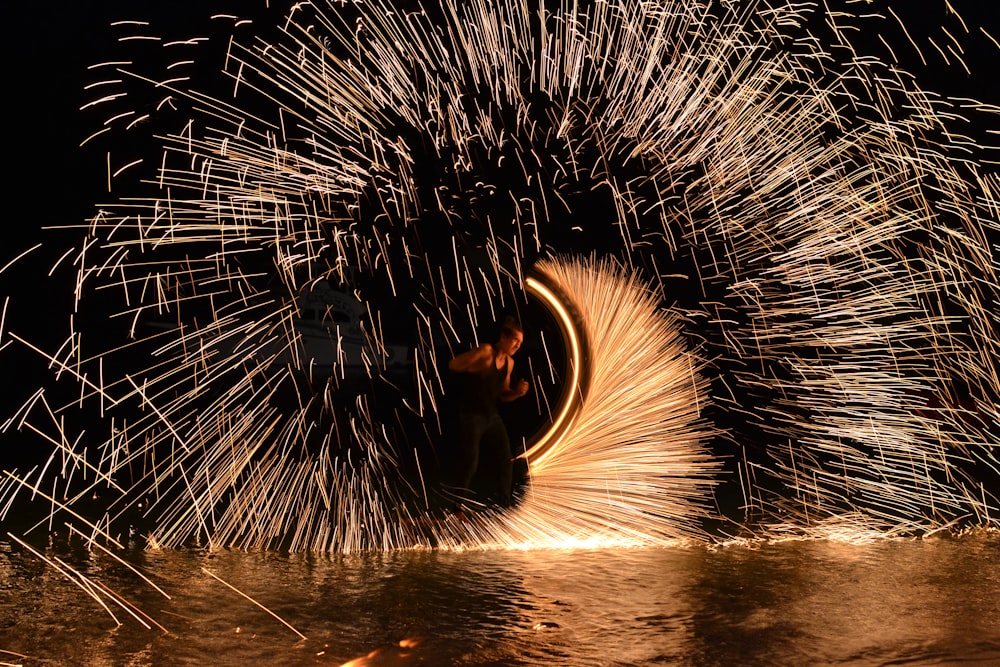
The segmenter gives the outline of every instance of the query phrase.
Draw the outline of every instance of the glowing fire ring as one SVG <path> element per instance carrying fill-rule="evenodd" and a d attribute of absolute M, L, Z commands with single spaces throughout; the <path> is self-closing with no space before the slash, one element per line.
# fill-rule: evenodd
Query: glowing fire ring
<path fill-rule="evenodd" d="M 566 358 L 567 378 L 558 401 L 554 417 L 548 427 L 535 436 L 521 456 L 527 460 L 529 465 L 540 464 L 559 443 L 570 429 L 585 397 L 589 376 L 584 370 L 589 354 L 587 339 L 579 324 L 570 300 L 560 291 L 545 282 L 547 275 L 536 270 L 526 278 L 525 285 L 528 295 L 537 298 L 556 320 L 562 334 Z"/>

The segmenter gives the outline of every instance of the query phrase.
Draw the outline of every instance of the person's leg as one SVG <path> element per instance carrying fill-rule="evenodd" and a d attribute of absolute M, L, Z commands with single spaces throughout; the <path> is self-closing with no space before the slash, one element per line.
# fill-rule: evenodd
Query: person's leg
<path fill-rule="evenodd" d="M 496 459 L 498 504 L 503 507 L 510 507 L 512 503 L 511 493 L 512 479 L 512 457 L 509 437 L 505 425 L 499 415 L 493 415 L 490 420 L 486 431 L 481 438 L 484 446 L 489 440 L 489 450 L 492 456 Z"/>
<path fill-rule="evenodd" d="M 455 479 L 458 486 L 467 492 L 471 492 L 471 482 L 478 468 L 480 452 L 480 443 L 484 432 L 488 423 L 485 417 L 473 414 L 459 414 L 459 432 L 458 442 L 459 448 L 456 459 L 456 470 Z"/>

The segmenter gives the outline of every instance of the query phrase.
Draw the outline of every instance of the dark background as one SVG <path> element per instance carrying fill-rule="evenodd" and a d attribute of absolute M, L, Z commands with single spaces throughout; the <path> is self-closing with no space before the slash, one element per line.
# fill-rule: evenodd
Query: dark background
<path fill-rule="evenodd" d="M 68 286 L 45 277 L 54 260 L 79 241 L 79 232 L 41 231 L 45 228 L 82 224 L 106 196 L 104 147 L 80 147 L 83 140 L 100 128 L 95 117 L 80 108 L 95 96 L 84 87 L 96 79 L 88 67 L 112 55 L 129 52 L 115 41 L 111 21 L 149 16 L 161 24 L 197 33 L 215 10 L 225 11 L 226 0 L 207 1 L 131 2 L 105 0 L 94 2 L 19 3 L 9 9 L 3 46 L 4 126 L 6 165 L 4 180 L 3 234 L 0 239 L 0 267 L 36 244 L 43 244 L 0 274 L 0 306 L 8 299 L 0 345 L 11 345 L 8 330 L 49 350 L 67 337 L 72 303 Z M 880 1 L 849 5 L 855 11 L 885 12 L 887 5 L 905 21 L 910 36 L 920 45 L 928 64 L 924 67 L 912 46 L 900 37 L 898 24 L 890 15 L 884 23 L 885 36 L 903 67 L 915 73 L 923 88 L 956 97 L 973 97 L 1000 105 L 1000 49 L 979 29 L 984 26 L 994 37 L 1000 37 L 1000 11 L 996 3 L 979 0 L 951 0 L 970 32 L 964 35 L 961 22 L 949 13 L 945 0 Z M 0 420 L 4 419 L 44 375 L 40 357 L 13 347 L 1 350 Z M 943 28 L 961 41 L 971 76 L 956 61 L 947 64 L 927 39 L 944 48 L 950 43 Z M 233 4 L 242 15 L 261 14 L 260 25 L 283 12 L 283 7 L 264 8 L 264 0 Z M 857 35 L 858 44 L 883 58 L 888 58 L 878 34 Z M 967 129 L 976 139 L 1000 141 L 1000 135 L 989 135 L 990 123 Z M 1000 127 L 1000 115 L 992 125 Z"/>

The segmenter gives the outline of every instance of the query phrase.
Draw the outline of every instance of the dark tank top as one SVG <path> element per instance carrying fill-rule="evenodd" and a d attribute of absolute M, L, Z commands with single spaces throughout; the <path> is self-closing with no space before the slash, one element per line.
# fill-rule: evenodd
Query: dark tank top
<path fill-rule="evenodd" d="M 460 408 L 463 413 L 492 415 L 497 412 L 497 401 L 503 384 L 508 372 L 509 358 L 505 360 L 503 367 L 499 369 L 496 368 L 496 354 L 494 354 L 488 369 L 483 374 L 469 373 L 464 373 L 463 393 Z"/>

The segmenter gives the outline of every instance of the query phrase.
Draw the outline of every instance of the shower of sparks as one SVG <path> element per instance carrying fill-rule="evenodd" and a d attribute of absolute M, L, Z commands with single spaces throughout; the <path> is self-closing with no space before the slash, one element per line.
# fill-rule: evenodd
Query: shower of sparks
<path fill-rule="evenodd" d="M 996 524 L 1000 460 L 997 213 L 1000 179 L 973 157 L 987 150 L 956 130 L 963 117 L 992 109 L 927 94 L 899 66 L 859 52 L 850 40 L 880 18 L 809 3 L 609 0 L 584 7 L 569 1 L 540 10 L 534 1 L 328 2 L 295 5 L 275 32 L 227 16 L 234 39 L 171 39 L 143 21 L 117 24 L 127 48 L 161 50 L 163 71 L 144 71 L 139 57 L 96 65 L 95 101 L 85 110 L 105 112 L 103 128 L 87 144 L 143 133 L 142 159 L 107 151 L 108 188 L 125 194 L 101 207 L 83 229 L 85 239 L 52 270 L 75 272 L 73 318 L 65 343 L 44 350 L 17 335 L 17 322 L 2 321 L 0 348 L 45 356 L 58 382 L 34 392 L 1 428 L 39 436 L 40 462 L 0 478 L 0 520 L 18 500 L 48 504 L 35 530 L 66 519 L 91 536 L 136 524 L 150 545 L 350 551 L 421 546 L 647 544 L 700 535 L 711 510 L 755 533 L 924 533 L 955 524 Z M 529 478 L 518 507 L 464 521 L 441 516 L 436 484 L 447 463 L 447 358 L 476 341 L 502 313 L 527 308 L 525 277 L 535 265 L 565 299 L 588 352 L 578 387 L 563 393 L 573 408 L 551 448 L 530 458 Z M 526 361 L 541 417 L 559 414 L 553 359 Z M 202 83 L 206 43 L 224 45 L 223 83 Z M 931 44 L 967 67 L 952 44 Z M 616 261 L 560 260 L 591 254 Z M 73 426 L 80 414 L 101 425 Z"/>
<path fill-rule="evenodd" d="M 48 557 L 14 535 L 8 532 L 7 537 L 22 546 L 25 550 L 50 566 L 82 590 L 96 602 L 109 616 L 117 627 L 123 624 L 109 606 L 108 602 L 120 608 L 127 613 L 138 623 L 148 630 L 155 626 L 166 635 L 167 629 L 126 599 L 97 580 L 88 577 L 58 557 Z"/>
<path fill-rule="evenodd" d="M 526 496 L 514 513 L 504 515 L 500 543 L 531 546 L 600 545 L 661 545 L 684 536 L 704 537 L 700 521 L 711 515 L 711 481 L 720 467 L 703 445 L 712 433 L 700 417 L 708 386 L 700 374 L 700 363 L 685 347 L 676 318 L 661 313 L 656 296 L 606 263 L 592 265 L 568 262 L 542 262 L 536 267 L 559 292 L 574 295 L 573 309 L 588 340 L 587 381 L 585 394 L 572 397 L 579 404 L 561 438 L 542 453 L 527 452 L 532 479 Z"/>
<path fill-rule="evenodd" d="M 223 580 L 215 574 L 203 567 L 202 571 L 220 583 L 266 612 L 291 630 L 302 639 L 307 639 L 307 637 L 297 630 L 286 621 L 256 600 L 241 591 L 227 582 Z"/>

